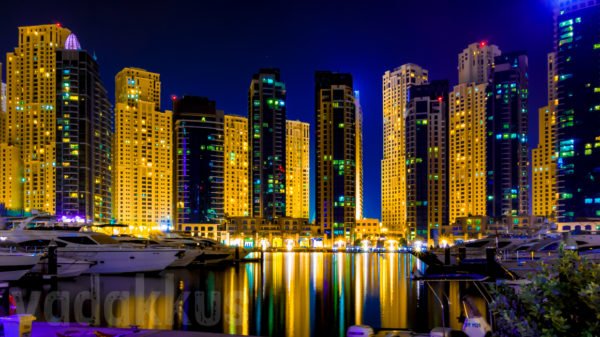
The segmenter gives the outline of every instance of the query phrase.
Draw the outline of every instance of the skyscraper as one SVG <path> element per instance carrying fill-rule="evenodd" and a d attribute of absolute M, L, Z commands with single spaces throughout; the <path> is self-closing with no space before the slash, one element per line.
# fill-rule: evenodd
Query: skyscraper
<path fill-rule="evenodd" d="M 178 230 L 187 230 L 185 224 L 218 223 L 223 219 L 224 177 L 223 158 L 224 152 L 224 119 L 223 112 L 216 109 L 216 103 L 204 97 L 190 96 L 184 96 L 180 99 L 175 99 L 173 115 L 173 140 L 175 147 L 174 155 L 175 159 L 173 176 L 174 184 L 175 221 Z"/>
<path fill-rule="evenodd" d="M 449 175 L 449 223 L 453 225 L 458 217 L 486 215 L 486 146 L 485 142 L 486 98 L 486 92 L 487 84 L 464 83 L 456 86 L 450 94 L 449 103 Z"/>
<path fill-rule="evenodd" d="M 381 163 L 382 177 L 381 189 L 382 193 L 382 220 L 383 226 L 388 228 L 389 232 L 393 234 L 405 236 L 407 228 L 406 223 L 406 170 L 405 147 L 405 132 L 404 121 L 409 87 L 428 83 L 428 71 L 415 64 L 405 64 L 391 71 L 386 71 L 383 76 L 383 159 Z"/>
<path fill-rule="evenodd" d="M 500 56 L 501 53 L 498 47 L 494 45 L 489 45 L 487 42 L 483 41 L 478 43 L 472 43 L 458 55 L 459 84 L 466 83 L 475 83 L 479 84 L 483 83 L 487 83 L 492 80 L 492 76 L 495 57 Z"/>
<path fill-rule="evenodd" d="M 249 216 L 250 212 L 249 177 L 249 166 L 248 162 L 249 158 L 248 133 L 248 119 L 245 117 L 230 115 L 224 115 L 224 214 L 228 217 L 244 217 Z"/>
<path fill-rule="evenodd" d="M 597 119 L 600 112 L 600 52 L 600 19 L 600 1 L 563 1 L 559 3 L 560 11 L 557 17 L 557 39 L 556 43 L 558 82 L 557 96 L 558 102 L 557 110 L 558 172 L 558 222 L 570 222 L 588 218 L 600 218 L 600 124 Z"/>
<path fill-rule="evenodd" d="M 405 120 L 406 132 L 407 196 L 407 216 L 408 238 L 412 240 L 417 239 L 438 242 L 440 235 L 452 235 L 451 228 L 448 224 L 448 172 L 447 139 L 448 101 L 448 81 L 433 81 L 429 84 L 411 87 Z"/>
<path fill-rule="evenodd" d="M 539 138 L 537 148 L 532 150 L 532 209 L 533 215 L 544 216 L 553 221 L 556 220 L 557 203 L 556 156 L 556 93 L 558 77 L 556 71 L 556 52 L 548 53 L 547 78 L 548 76 L 548 104 L 538 110 L 539 116 L 538 115 Z"/>
<path fill-rule="evenodd" d="M 125 68 L 116 75 L 116 93 L 114 150 L 113 159 L 114 166 L 113 212 L 118 221 L 127 224 L 137 226 L 140 231 L 161 228 L 165 229 L 172 227 L 173 172 L 172 137 L 172 111 L 161 112 L 157 110 L 160 94 L 159 74 L 153 73 L 137 68 Z"/>
<path fill-rule="evenodd" d="M 0 84 L 0 143 L 6 143 L 7 134 L 6 123 L 7 116 L 6 115 L 6 102 L 7 104 L 6 95 L 6 85 L 3 81 Z M 0 62 L 0 80 L 2 77 L 2 65 Z"/>
<path fill-rule="evenodd" d="M 285 84 L 281 81 L 279 69 L 261 69 L 257 74 L 253 75 L 248 94 L 248 105 L 249 115 L 248 131 L 250 147 L 250 171 L 252 216 L 264 218 L 269 220 L 286 215 L 286 197 L 285 193 L 286 185 L 286 173 L 285 169 L 286 159 L 286 104 L 286 95 Z"/>
<path fill-rule="evenodd" d="M 316 148 L 316 223 L 320 228 L 320 233 L 325 235 L 328 240 L 349 240 L 354 230 L 356 219 L 356 109 L 352 78 L 349 74 L 320 71 L 315 73 Z"/>
<path fill-rule="evenodd" d="M 34 210 L 51 213 L 55 213 L 56 115 L 56 50 L 64 47 L 66 39 L 71 32 L 58 24 L 19 27 L 19 43 L 13 52 L 7 53 L 7 92 L 6 139 L 9 144 L 18 147 L 23 167 L 23 206 L 26 213 Z"/>
<path fill-rule="evenodd" d="M 4 209 L 7 215 L 22 215 L 23 205 L 22 163 L 20 157 L 20 152 L 18 148 L 5 143 L 0 143 L 0 209 Z"/>
<path fill-rule="evenodd" d="M 496 219 L 511 215 L 529 215 L 529 195 L 528 124 L 528 57 L 522 52 L 513 52 L 496 56 L 492 79 L 492 83 L 488 88 L 489 95 L 486 116 L 486 131 L 487 211 L 487 215 Z"/>
<path fill-rule="evenodd" d="M 544 216 L 555 221 L 557 196 L 556 182 L 555 134 L 556 118 L 554 107 L 549 105 L 539 109 L 539 140 L 538 147 L 532 150 L 532 206 L 533 215 Z"/>
<path fill-rule="evenodd" d="M 286 207 L 287 217 L 296 218 L 309 218 L 309 198 L 310 183 L 309 179 L 310 165 L 310 131 L 309 124 L 304 122 L 287 120 L 286 125 L 286 181 L 287 185 L 286 194 L 287 203 Z"/>
<path fill-rule="evenodd" d="M 355 90 L 356 122 L 356 220 L 360 220 L 363 219 L 364 205 L 364 188 L 363 184 L 364 182 L 363 177 L 364 173 L 363 164 L 363 111 L 360 102 L 360 94 L 358 90 Z"/>
<path fill-rule="evenodd" d="M 56 214 L 59 219 L 84 221 L 88 223 L 105 223 L 110 221 L 112 209 L 112 140 L 114 129 L 114 116 L 106 90 L 100 78 L 98 63 L 88 52 L 82 49 L 75 35 L 71 33 L 66 40 L 64 49 L 58 49 L 56 53 L 56 153 Z"/>
<path fill-rule="evenodd" d="M 471 44 L 458 55 L 458 72 L 459 82 L 450 94 L 449 105 L 449 121 L 448 125 L 449 141 L 449 223 L 453 225 L 458 217 L 477 216 L 486 215 L 486 148 L 487 88 L 492 79 L 495 57 L 500 56 L 500 51 L 497 46 L 481 42 Z"/>

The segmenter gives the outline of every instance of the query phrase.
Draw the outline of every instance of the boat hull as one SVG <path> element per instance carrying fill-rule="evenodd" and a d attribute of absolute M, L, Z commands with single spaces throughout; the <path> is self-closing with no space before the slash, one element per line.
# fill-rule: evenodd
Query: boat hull
<path fill-rule="evenodd" d="M 0 255 L 0 281 L 16 281 L 20 279 L 32 269 L 39 261 L 41 257 L 40 255 L 32 254 L 5 253 Z"/>
<path fill-rule="evenodd" d="M 78 260 L 62 257 L 57 257 L 57 278 L 74 278 L 88 272 L 90 268 L 94 263 L 89 261 L 82 260 Z M 43 258 L 31 271 L 31 273 L 40 274 L 44 275 L 48 274 L 48 260 Z"/>
<path fill-rule="evenodd" d="M 150 273 L 162 271 L 175 261 L 180 250 L 174 249 L 155 249 L 147 248 L 143 249 L 133 248 L 129 249 L 125 248 L 120 248 L 82 249 L 64 247 L 58 250 L 58 254 L 73 259 L 94 262 L 94 264 L 89 268 L 88 273 L 97 274 L 112 274 L 135 273 Z"/>

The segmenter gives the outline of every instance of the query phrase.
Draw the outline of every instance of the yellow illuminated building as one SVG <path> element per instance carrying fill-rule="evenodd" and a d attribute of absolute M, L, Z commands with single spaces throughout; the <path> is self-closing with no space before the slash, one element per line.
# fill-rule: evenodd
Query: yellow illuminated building
<path fill-rule="evenodd" d="M 22 209 L 23 196 L 22 191 L 22 176 L 20 154 L 18 148 L 4 143 L 0 143 L 0 204 L 4 205 L 5 210 L 10 214 L 13 211 L 20 212 Z"/>
<path fill-rule="evenodd" d="M 230 115 L 225 115 L 225 123 L 224 132 L 225 136 L 224 145 L 224 212 L 225 216 L 230 217 L 237 217 L 248 216 L 250 212 L 249 201 L 249 190 L 248 179 L 249 175 L 248 156 L 248 119 L 245 117 Z"/>
<path fill-rule="evenodd" d="M 56 49 L 63 48 L 70 31 L 57 24 L 19 27 L 19 43 L 13 52 L 7 53 L 7 63 L 6 72 L 7 88 L 6 141 L 19 149 L 23 167 L 23 207 L 26 212 L 34 210 L 51 213 L 55 212 L 55 199 L 56 95 Z"/>
<path fill-rule="evenodd" d="M 139 68 L 125 68 L 116 75 L 116 92 L 114 152 L 113 157 L 114 164 L 113 213 L 118 221 L 125 224 L 137 226 L 140 231 L 159 228 L 164 229 L 171 225 L 173 189 L 172 170 L 172 111 L 158 112 L 160 92 L 159 75 Z M 146 93 L 147 89 L 153 93 Z"/>
<path fill-rule="evenodd" d="M 557 181 L 556 171 L 557 169 L 556 156 L 556 107 L 558 104 L 556 91 L 558 78 L 556 66 L 556 54 L 551 52 L 548 56 L 548 105 L 539 109 L 539 139 L 537 148 L 532 150 L 532 202 L 533 214 L 546 217 L 551 220 L 555 220 L 558 200 Z"/>
<path fill-rule="evenodd" d="M 287 217 L 296 218 L 309 218 L 309 195 L 310 145 L 309 124 L 304 122 L 287 120 L 286 124 L 286 211 Z"/>
<path fill-rule="evenodd" d="M 486 145 L 485 141 L 486 95 L 486 84 L 463 83 L 456 86 L 450 94 L 449 105 L 449 165 L 450 171 L 449 192 L 450 196 L 449 219 L 450 224 L 455 223 L 456 218 L 486 214 Z"/>
<path fill-rule="evenodd" d="M 381 163 L 382 177 L 382 220 L 383 226 L 389 228 L 389 233 L 404 236 L 406 232 L 406 175 L 404 115 L 406 108 L 409 87 L 413 85 L 419 85 L 428 83 L 428 71 L 415 64 L 406 64 L 391 71 L 386 71 L 383 76 L 383 159 Z"/>

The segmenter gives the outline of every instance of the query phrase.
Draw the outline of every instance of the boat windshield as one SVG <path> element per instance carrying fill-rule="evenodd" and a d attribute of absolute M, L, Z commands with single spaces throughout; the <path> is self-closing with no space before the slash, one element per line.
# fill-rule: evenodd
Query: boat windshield
<path fill-rule="evenodd" d="M 100 244 L 119 244 L 119 242 L 115 239 L 107 235 L 106 235 L 99 233 L 95 233 L 90 235 L 93 240 Z"/>

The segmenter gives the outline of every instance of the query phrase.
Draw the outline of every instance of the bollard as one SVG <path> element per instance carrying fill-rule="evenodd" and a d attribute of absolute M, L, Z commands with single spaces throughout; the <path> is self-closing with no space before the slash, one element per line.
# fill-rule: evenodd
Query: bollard
<path fill-rule="evenodd" d="M 491 275 L 493 270 L 493 266 L 495 265 L 496 261 L 495 257 L 496 253 L 496 249 L 492 247 L 488 247 L 487 249 L 486 247 L 486 264 L 485 268 L 488 275 Z"/>
<path fill-rule="evenodd" d="M 495 257 L 496 253 L 496 249 L 491 247 L 487 247 L 489 248 L 486 248 L 486 263 L 489 264 L 493 264 L 495 261 L 496 263 Z"/>
<path fill-rule="evenodd" d="M 53 240 L 49 243 L 48 248 L 48 275 L 52 278 L 56 278 L 57 274 L 58 263 L 57 260 L 57 250 L 58 246 L 54 240 Z"/>
<path fill-rule="evenodd" d="M 460 247 L 459 246 L 458 251 L 459 258 L 461 262 L 465 260 L 466 258 L 466 248 L 464 247 Z"/>
<path fill-rule="evenodd" d="M 447 246 L 444 250 L 444 264 L 446 265 L 450 265 L 451 260 L 450 257 L 450 248 L 448 247 Z"/>

